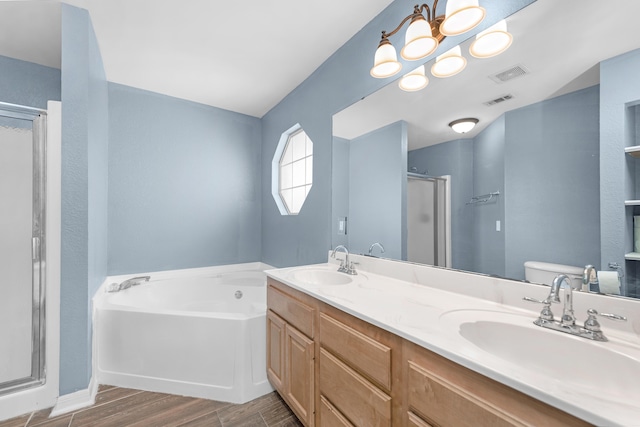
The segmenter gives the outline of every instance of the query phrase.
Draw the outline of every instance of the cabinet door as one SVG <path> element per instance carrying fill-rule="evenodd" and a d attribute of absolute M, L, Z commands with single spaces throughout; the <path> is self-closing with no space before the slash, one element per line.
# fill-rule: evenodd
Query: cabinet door
<path fill-rule="evenodd" d="M 276 389 L 282 393 L 284 392 L 283 375 L 285 371 L 285 321 L 269 310 L 267 314 L 267 374 L 271 383 Z"/>
<path fill-rule="evenodd" d="M 285 366 L 286 372 L 284 377 L 285 383 L 285 392 L 292 409 L 304 424 L 308 427 L 314 426 L 314 342 L 293 327 L 287 324 L 285 330 L 285 346 L 286 362 Z"/>

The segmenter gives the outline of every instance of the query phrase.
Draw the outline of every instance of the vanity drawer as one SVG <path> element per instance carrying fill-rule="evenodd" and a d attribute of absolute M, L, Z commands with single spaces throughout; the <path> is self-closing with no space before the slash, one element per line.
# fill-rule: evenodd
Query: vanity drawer
<path fill-rule="evenodd" d="M 391 348 L 386 346 L 324 313 L 320 313 L 320 341 L 322 346 L 328 349 L 351 367 L 370 379 L 379 386 L 387 391 L 391 389 Z"/>
<path fill-rule="evenodd" d="M 354 427 L 330 402 L 326 400 L 325 396 L 321 396 L 320 421 L 320 425 L 323 427 Z"/>
<path fill-rule="evenodd" d="M 314 309 L 300 301 L 276 288 L 269 279 L 267 294 L 267 304 L 270 310 L 276 313 L 288 323 L 310 338 L 314 338 Z"/>
<path fill-rule="evenodd" d="M 472 426 L 485 425 L 495 427 L 525 425 L 514 420 L 507 420 L 508 416 L 504 414 L 498 414 L 496 410 L 480 400 L 454 385 L 443 380 L 410 361 L 409 366 L 409 377 L 408 381 L 409 391 L 408 395 L 409 401 L 409 408 L 424 417 L 439 425 Z"/>
<path fill-rule="evenodd" d="M 433 427 L 432 425 L 426 422 L 421 418 L 412 412 L 408 412 L 408 427 Z"/>
<path fill-rule="evenodd" d="M 433 425 L 462 427 L 469 426 L 542 426 L 553 427 L 590 426 L 590 424 L 558 409 L 462 366 L 415 344 L 405 341 L 403 351 L 403 369 L 406 380 L 404 393 L 407 398 L 408 410 Z"/>
<path fill-rule="evenodd" d="M 326 396 L 341 413 L 357 427 L 391 427 L 391 398 L 327 351 L 321 347 L 320 352 L 320 393 Z"/>

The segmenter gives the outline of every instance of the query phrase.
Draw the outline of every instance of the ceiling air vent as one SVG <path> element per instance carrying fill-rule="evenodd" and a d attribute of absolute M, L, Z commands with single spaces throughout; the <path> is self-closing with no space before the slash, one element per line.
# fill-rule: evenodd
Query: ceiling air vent
<path fill-rule="evenodd" d="M 520 65 L 516 65 L 508 69 L 493 75 L 489 76 L 490 79 L 499 84 L 503 83 L 516 78 L 529 74 L 529 72 L 524 66 Z"/>
<path fill-rule="evenodd" d="M 512 99 L 514 96 L 510 94 L 506 94 L 497 98 L 483 103 L 484 105 L 489 106 L 504 102 Z"/>

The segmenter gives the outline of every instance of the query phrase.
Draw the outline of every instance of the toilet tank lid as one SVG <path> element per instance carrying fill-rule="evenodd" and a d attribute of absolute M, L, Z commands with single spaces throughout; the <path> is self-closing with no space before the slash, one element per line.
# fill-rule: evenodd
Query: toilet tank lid
<path fill-rule="evenodd" d="M 524 263 L 525 268 L 536 269 L 545 271 L 562 273 L 567 274 L 582 275 L 584 271 L 584 267 L 580 267 L 568 265 L 559 264 L 544 262 L 532 261 L 528 261 Z"/>

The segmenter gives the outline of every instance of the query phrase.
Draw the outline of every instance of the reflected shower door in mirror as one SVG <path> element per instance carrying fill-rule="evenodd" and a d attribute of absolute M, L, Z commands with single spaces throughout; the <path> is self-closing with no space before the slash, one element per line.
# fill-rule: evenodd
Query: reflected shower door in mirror
<path fill-rule="evenodd" d="M 623 10 L 611 22 L 603 23 L 596 10 L 586 10 L 579 0 L 538 0 L 506 19 L 514 40 L 509 50 L 489 61 L 467 56 L 467 69 L 448 80 L 430 76 L 430 85 L 418 92 L 402 92 L 394 82 L 333 116 L 334 140 L 345 146 L 385 132 L 388 144 L 395 137 L 395 150 L 406 148 L 406 153 L 394 153 L 395 170 L 385 170 L 371 158 L 390 156 L 372 144 L 348 164 L 349 172 L 340 172 L 341 159 L 334 158 L 334 192 L 344 199 L 334 205 L 332 221 L 340 217 L 348 217 L 347 235 L 334 234 L 334 242 L 347 243 L 360 253 L 376 240 L 391 248 L 383 256 L 401 260 L 408 260 L 407 199 L 406 172 L 413 169 L 432 176 L 450 176 L 451 268 L 525 281 L 524 262 L 537 261 L 581 267 L 591 263 L 603 271 L 610 271 L 607 264 L 615 259 L 601 261 L 600 212 L 600 132 L 601 110 L 600 63 L 640 47 L 640 40 L 634 34 L 633 16 L 640 12 L 640 2 L 622 2 Z M 392 206 L 396 216 L 380 218 L 379 226 L 359 230 L 355 220 L 358 215 L 375 216 L 383 197 L 388 210 Z M 462 117 L 474 117 L 480 120 L 475 128 L 464 134 L 455 134 L 447 124 Z M 361 184 L 366 191 L 349 192 L 354 168 L 367 171 Z M 620 288 L 622 295 L 637 296 L 634 280 L 622 279 Z M 545 23 L 544 40 L 540 38 L 540 21 Z M 463 52 L 468 50 L 470 39 L 461 44 Z M 602 33 L 614 35 L 602 41 Z"/>

